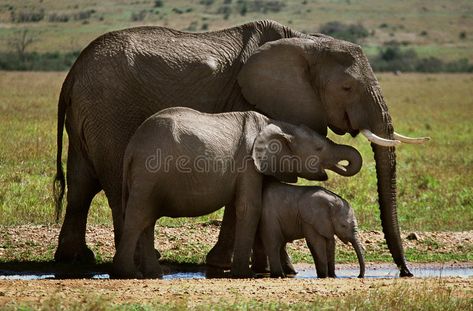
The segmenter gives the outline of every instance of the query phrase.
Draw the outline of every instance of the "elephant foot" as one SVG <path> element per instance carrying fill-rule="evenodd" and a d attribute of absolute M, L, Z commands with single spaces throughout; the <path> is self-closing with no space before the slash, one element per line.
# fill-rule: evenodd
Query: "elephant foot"
<path fill-rule="evenodd" d="M 158 264 L 157 266 L 150 268 L 145 269 L 142 274 L 143 278 L 150 278 L 154 279 L 156 278 L 160 278 L 163 276 L 163 272 L 160 265 Z"/>
<path fill-rule="evenodd" d="M 56 250 L 54 257 L 54 261 L 57 263 L 72 263 L 91 264 L 95 264 L 95 257 L 93 252 L 84 244 L 78 247 L 75 245 L 70 246 L 65 244 L 60 244 Z"/>
<path fill-rule="evenodd" d="M 295 269 L 292 264 L 288 264 L 283 266 L 283 270 L 285 275 L 297 275 L 298 272 Z"/>
<path fill-rule="evenodd" d="M 251 270 L 255 273 L 260 274 L 267 274 L 270 272 L 269 267 L 267 264 L 261 263 L 255 263 L 251 266 Z"/>
<path fill-rule="evenodd" d="M 400 277 L 411 277 L 415 276 L 409 271 L 410 270 L 406 267 L 400 269 Z"/>
<path fill-rule="evenodd" d="M 206 265 L 222 269 L 227 270 L 231 268 L 232 260 L 232 250 L 229 251 L 225 249 L 221 249 L 217 244 L 210 250 L 206 257 Z"/>
<path fill-rule="evenodd" d="M 139 271 L 134 269 L 132 270 L 126 270 L 117 268 L 113 268 L 112 272 L 109 276 L 113 279 L 141 279 L 143 278 L 143 274 Z"/>
<path fill-rule="evenodd" d="M 277 273 L 271 273 L 270 276 L 272 278 L 285 278 L 286 276 L 283 272 L 279 272 Z"/>
<path fill-rule="evenodd" d="M 256 274 L 250 269 L 236 269 L 232 268 L 231 270 L 231 274 L 232 278 L 241 279 L 255 278 L 256 276 Z"/>

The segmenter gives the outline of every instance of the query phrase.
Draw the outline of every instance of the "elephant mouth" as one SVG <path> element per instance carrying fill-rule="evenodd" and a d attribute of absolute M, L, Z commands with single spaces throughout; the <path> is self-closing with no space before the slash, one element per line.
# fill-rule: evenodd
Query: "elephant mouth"
<path fill-rule="evenodd" d="M 334 172 L 343 176 L 348 176 L 350 173 L 350 162 L 346 160 L 342 160 L 327 168 L 328 169 Z"/>
<path fill-rule="evenodd" d="M 353 128 L 348 114 L 345 110 L 341 124 L 340 125 L 342 126 L 330 125 L 329 124 L 329 128 L 336 134 L 339 135 L 343 135 L 347 133 L 354 137 L 358 134 L 359 131 Z"/>
<path fill-rule="evenodd" d="M 320 181 L 324 181 L 328 180 L 328 176 L 324 169 L 320 170 L 315 174 L 313 176 L 311 179 L 312 180 Z"/>

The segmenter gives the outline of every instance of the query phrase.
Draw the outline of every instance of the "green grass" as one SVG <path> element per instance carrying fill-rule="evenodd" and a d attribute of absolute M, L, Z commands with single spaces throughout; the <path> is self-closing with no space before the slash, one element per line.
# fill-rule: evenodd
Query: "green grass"
<path fill-rule="evenodd" d="M 453 1 L 435 0 L 427 2 L 419 0 L 403 2 L 384 0 L 336 1 L 330 0 L 308 1 L 304 5 L 302 0 L 281 0 L 286 5 L 278 12 L 249 12 L 245 16 L 240 15 L 237 1 L 233 1 L 231 13 L 226 20 L 221 10 L 224 0 L 215 0 L 213 5 L 207 7 L 196 1 L 183 0 L 163 1 L 164 7 L 154 8 L 154 0 L 132 1 L 107 0 L 101 1 L 82 1 L 78 3 L 72 0 L 56 1 L 44 1 L 26 0 L 21 2 L 7 1 L 0 2 L 0 21 L 8 26 L 0 28 L 0 51 L 9 50 L 8 41 L 18 29 L 29 28 L 36 41 L 27 49 L 40 52 L 69 51 L 81 49 L 97 36 L 105 32 L 122 28 L 141 25 L 157 25 L 186 30 L 193 22 L 198 32 L 205 24 L 211 31 L 258 19 L 272 19 L 298 30 L 309 32 L 316 32 L 322 24 L 331 21 L 340 21 L 346 23 L 361 23 L 373 33 L 362 45 L 379 46 L 387 41 L 394 40 L 410 43 L 423 56 L 434 56 L 447 60 L 452 60 L 465 57 L 473 61 L 473 55 L 471 51 L 473 47 L 473 6 L 470 0 Z M 45 9 L 45 19 L 36 23 L 13 23 L 10 19 L 10 6 L 15 12 Z M 85 22 L 81 20 L 64 23 L 55 23 L 47 21 L 49 14 L 72 14 L 91 9 L 97 11 Z M 143 10 L 147 12 L 143 21 L 131 21 L 131 15 Z M 186 13 L 178 14 L 173 8 L 177 8 Z M 459 34 L 465 31 L 466 37 L 461 39 Z M 424 30 L 427 34 L 421 35 Z"/>
<path fill-rule="evenodd" d="M 406 74 L 398 76 L 383 73 L 379 78 L 393 118 L 397 132 L 415 136 L 429 135 L 433 139 L 425 145 L 402 145 L 397 149 L 398 169 L 398 210 L 401 227 L 405 230 L 430 231 L 473 230 L 473 180 L 470 175 L 473 168 L 473 147 L 471 143 L 473 135 L 473 75 L 463 74 L 440 74 L 434 75 Z M 0 225 L 31 224 L 51 224 L 54 219 L 51 183 L 55 172 L 56 132 L 56 102 L 65 73 L 35 73 L 1 72 L 0 80 Z M 334 191 L 347 199 L 355 209 L 360 227 L 365 230 L 380 230 L 379 214 L 377 200 L 375 169 L 370 146 L 364 138 L 330 135 L 336 142 L 352 144 L 363 154 L 364 163 L 361 173 L 351 178 L 344 178 L 331 173 L 329 181 L 320 184 Z M 98 224 L 111 224 L 111 217 L 105 196 L 101 194 L 94 199 L 88 222 Z M 162 219 L 161 225 L 174 226 L 189 222 L 199 222 L 222 218 L 222 210 L 202 218 Z M 302 180 L 301 184 L 314 184 Z"/>

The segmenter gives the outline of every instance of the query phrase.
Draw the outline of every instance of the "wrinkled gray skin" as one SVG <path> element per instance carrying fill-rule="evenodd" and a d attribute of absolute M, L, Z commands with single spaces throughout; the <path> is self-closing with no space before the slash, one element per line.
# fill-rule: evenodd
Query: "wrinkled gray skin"
<path fill-rule="evenodd" d="M 377 80 L 360 46 L 321 35 L 306 35 L 271 21 L 265 20 L 209 33 L 186 33 L 160 27 L 140 27 L 111 32 L 100 36 L 85 48 L 71 69 L 62 87 L 58 107 L 58 132 L 57 173 L 55 181 L 55 196 L 58 215 L 65 184 L 61 161 L 63 129 L 65 125 L 69 138 L 67 166 L 67 206 L 55 256 L 57 262 L 94 261 L 94 255 L 84 242 L 87 216 L 91 201 L 100 190 L 104 190 L 112 211 L 116 246 L 122 229 L 121 200 L 122 162 L 126 145 L 134 132 L 143 121 L 157 111 L 169 107 L 186 105 L 199 111 L 212 113 L 230 111 L 257 110 L 272 118 L 295 124 L 304 124 L 325 137 L 328 127 L 339 134 L 349 133 L 354 136 L 362 129 L 367 129 L 381 137 L 393 139 L 393 128 L 391 119 Z M 373 146 L 376 168 L 382 225 L 389 249 L 403 276 L 411 275 L 407 267 L 400 235 L 396 211 L 396 157 L 394 147 Z M 231 262 L 235 217 L 231 209 L 226 209 L 218 242 L 207 257 L 207 263 L 228 268 Z"/>
<path fill-rule="evenodd" d="M 176 107 L 162 110 L 145 121 L 131 138 L 124 157 L 123 202 L 125 217 L 123 233 L 114 259 L 114 276 L 126 278 L 145 277 L 157 277 L 163 274 L 154 253 L 153 230 L 156 220 L 163 216 L 174 217 L 193 217 L 208 214 L 228 205 L 234 206 L 237 217 L 234 254 L 231 271 L 234 277 L 247 277 L 252 275 L 249 266 L 249 258 L 261 212 L 261 200 L 263 176 L 268 175 L 289 182 L 296 182 L 298 177 L 314 180 L 327 179 L 325 169 L 335 169 L 338 162 L 345 160 L 349 162 L 345 170 L 351 175 L 356 174 L 362 166 L 361 154 L 350 146 L 338 145 L 303 125 L 298 126 L 270 119 L 256 112 L 235 112 L 215 114 L 202 113 L 189 108 Z M 144 234 L 140 250 L 140 263 L 137 267 L 134 261 L 138 240 Z"/>
<path fill-rule="evenodd" d="M 305 238 L 315 263 L 318 278 L 335 277 L 335 234 L 343 243 L 351 243 L 356 252 L 360 267 L 359 277 L 364 277 L 365 266 L 362 248 L 357 232 L 357 223 L 353 210 L 347 202 L 337 195 L 323 188 L 315 186 L 296 186 L 273 181 L 265 183 L 263 190 L 263 205 L 259 231 L 265 251 L 269 258 L 271 277 L 284 277 L 287 270 L 294 270 L 285 249 L 286 243 L 298 239 Z"/>

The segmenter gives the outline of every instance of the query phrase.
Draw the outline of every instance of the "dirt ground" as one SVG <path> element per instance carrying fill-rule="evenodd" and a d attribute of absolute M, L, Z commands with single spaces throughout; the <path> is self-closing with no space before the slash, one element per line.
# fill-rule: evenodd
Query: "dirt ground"
<path fill-rule="evenodd" d="M 250 280 L 216 279 L 170 280 L 53 280 L 31 281 L 0 281 L 0 307 L 12 301 L 21 302 L 39 303 L 52 297 L 61 300 L 67 299 L 79 301 L 99 296 L 103 299 L 119 303 L 144 303 L 156 301 L 163 303 L 177 303 L 181 302 L 188 306 L 193 305 L 219 303 L 223 301 L 230 304 L 249 300 L 261 302 L 268 301 L 291 303 L 315 301 L 321 297 L 342 297 L 356 293 L 364 293 L 374 290 L 380 290 L 402 284 L 407 285 L 411 288 L 430 286 L 428 281 L 422 279 L 415 278 L 411 279 L 299 279 L 254 279 Z M 473 299 L 473 278 L 449 278 L 442 280 L 442 286 L 453 289 L 453 294 Z M 439 283 L 438 279 L 431 283 Z"/>
<path fill-rule="evenodd" d="M 272 279 L 267 278 L 246 280 L 224 279 L 148 280 L 96 280 L 86 279 L 22 281 L 0 280 L 0 307 L 10 303 L 41 303 L 46 300 L 57 299 L 62 301 L 67 297 L 69 302 L 79 302 L 95 297 L 116 303 L 145 303 L 155 301 L 162 303 L 181 303 L 186 306 L 205 305 L 222 302 L 235 303 L 249 300 L 260 302 L 269 301 L 289 303 L 296 302 L 310 302 L 325 297 L 341 297 L 358 293 L 367 293 L 397 286 L 409 286 L 412 290 L 441 283 L 442 287 L 452 289 L 452 294 L 473 300 L 473 278 L 456 278 L 426 279 L 417 278 L 403 279 Z M 2 261 L 14 265 L 16 261 L 27 260 L 34 261 L 34 258 L 51 258 L 56 245 L 59 226 L 17 226 L 0 228 L 0 257 Z M 215 224 L 200 225 L 192 224 L 177 228 L 160 228 L 156 243 L 161 251 L 165 251 L 189 246 L 190 240 L 195 245 L 212 245 L 216 239 L 219 227 Z M 416 233 L 418 239 L 406 240 L 408 233 L 403 235 L 406 247 L 414 247 L 427 250 L 435 244 L 435 252 L 450 252 L 460 247 L 465 247 L 473 243 L 473 231 L 465 232 L 424 232 Z M 113 253 L 112 230 L 106 226 L 89 226 L 87 237 L 88 245 L 106 261 L 111 260 Z M 383 242 L 382 232 L 361 232 L 364 246 L 371 251 L 375 251 Z M 448 264 L 455 266 L 473 266 L 472 262 Z M 303 242 L 297 242 L 291 248 L 306 248 Z M 297 264 L 296 269 L 306 268 L 310 264 Z M 372 263 L 367 266 L 367 270 L 375 267 Z M 419 243 L 428 239 L 430 243 Z"/>
<path fill-rule="evenodd" d="M 12 226 L 0 227 L 0 257 L 3 261 L 8 260 L 29 260 L 36 258 L 53 257 L 53 253 L 56 248 L 60 226 L 54 225 L 50 226 L 42 225 L 22 225 L 20 226 Z M 180 251 L 184 250 L 205 255 L 205 249 L 209 249 L 216 243 L 219 230 L 219 221 L 201 224 L 187 224 L 177 227 L 158 227 L 155 240 L 155 245 L 162 253 Z M 403 232 L 402 236 L 405 249 L 414 249 L 420 252 L 434 252 L 438 254 L 446 254 L 464 250 L 473 249 L 473 231 L 465 231 L 461 232 Z M 86 236 L 87 244 L 102 261 L 111 261 L 114 253 L 113 238 L 113 231 L 111 226 L 101 225 L 88 225 Z M 375 253 L 388 252 L 382 231 L 361 231 L 360 234 L 366 253 Z M 309 253 L 304 240 L 298 240 L 288 244 L 289 250 Z M 339 242 L 336 247 L 348 252 L 352 252 L 352 247 Z"/>

